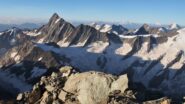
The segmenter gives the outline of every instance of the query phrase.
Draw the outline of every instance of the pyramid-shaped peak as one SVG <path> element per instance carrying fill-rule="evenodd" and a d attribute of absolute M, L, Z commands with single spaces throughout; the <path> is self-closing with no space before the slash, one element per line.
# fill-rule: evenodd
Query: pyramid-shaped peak
<path fill-rule="evenodd" d="M 50 23 L 51 22 L 59 21 L 61 19 L 59 15 L 56 13 L 54 13 L 50 19 Z"/>
<path fill-rule="evenodd" d="M 57 23 L 60 23 L 65 20 L 63 19 L 56 13 L 54 13 L 50 19 L 48 25 L 50 26 Z"/>
<path fill-rule="evenodd" d="M 52 16 L 52 18 L 60 18 L 60 16 L 56 13 L 55 12 Z"/>

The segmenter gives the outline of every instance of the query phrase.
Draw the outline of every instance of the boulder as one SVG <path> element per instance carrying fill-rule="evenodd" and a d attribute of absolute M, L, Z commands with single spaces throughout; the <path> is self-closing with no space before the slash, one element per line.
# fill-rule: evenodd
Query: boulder
<path fill-rule="evenodd" d="M 121 90 L 122 93 L 124 93 L 124 92 L 128 87 L 128 79 L 127 74 L 120 76 L 117 80 L 112 83 L 111 87 L 111 91 L 117 90 Z"/>
<path fill-rule="evenodd" d="M 59 70 L 63 75 L 63 76 L 67 77 L 70 76 L 71 72 L 72 74 L 72 69 L 74 69 L 70 66 L 63 66 L 65 67 L 61 67 Z"/>
<path fill-rule="evenodd" d="M 80 103 L 83 104 L 107 104 L 108 96 L 109 93 L 111 89 L 111 85 L 113 81 L 115 81 L 114 77 L 111 75 L 98 72 L 84 72 L 86 73 L 74 74 L 76 75 L 71 75 L 65 84 L 64 89 L 66 91 L 74 94 L 78 96 L 77 97 Z"/>
<path fill-rule="evenodd" d="M 58 73 L 56 72 L 52 74 L 50 75 L 52 76 L 43 77 L 42 76 L 41 81 L 35 84 L 32 92 L 25 93 L 21 94 L 17 97 L 17 101 L 21 103 L 38 104 L 36 103 L 43 104 L 64 104 L 62 103 L 69 104 L 106 104 L 108 103 L 113 104 L 109 102 L 111 97 L 115 99 L 110 101 L 116 102 L 114 101 L 119 100 L 121 101 L 120 98 L 123 98 L 123 103 L 126 99 L 127 101 L 131 101 L 129 97 L 124 95 L 124 97 L 121 94 L 126 90 L 128 86 L 128 80 L 127 75 L 123 75 L 119 77 L 108 74 L 107 74 L 100 72 L 93 72 L 95 71 L 90 72 L 76 73 L 69 67 L 65 67 L 62 71 Z M 71 74 L 64 76 L 65 71 L 63 70 L 68 70 L 67 73 L 70 71 Z M 110 92 L 114 92 L 111 94 L 110 96 Z"/>
<path fill-rule="evenodd" d="M 50 85 L 46 85 L 48 86 L 45 86 L 46 90 L 50 92 L 52 92 L 56 89 L 52 86 Z"/>

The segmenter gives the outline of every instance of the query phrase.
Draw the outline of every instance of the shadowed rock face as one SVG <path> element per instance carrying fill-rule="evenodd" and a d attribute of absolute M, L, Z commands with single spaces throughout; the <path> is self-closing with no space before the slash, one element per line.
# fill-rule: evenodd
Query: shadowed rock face
<path fill-rule="evenodd" d="M 30 37 L 23 33 L 21 29 L 15 28 L 11 28 L 13 29 L 10 29 L 1 33 L 0 38 L 0 55 L 4 54 L 7 50 L 15 46 L 22 44 L 27 41 L 31 39 Z"/>
<path fill-rule="evenodd" d="M 29 41 L 22 45 L 19 45 L 7 51 L 5 55 L 1 57 L 0 64 L 1 64 L 3 68 L 4 67 L 14 64 L 19 63 L 23 61 L 27 61 L 34 62 L 40 61 L 42 63 L 46 66 L 48 67 L 46 68 L 56 67 L 60 65 L 60 58 L 58 58 L 56 54 L 50 51 L 46 51 L 41 48 L 38 47 L 37 44 L 34 43 L 30 41 Z"/>
<path fill-rule="evenodd" d="M 54 14 L 50 19 L 48 24 L 44 26 L 40 29 L 40 32 L 42 32 L 44 39 L 43 41 L 46 42 L 58 42 L 58 41 L 63 39 L 67 37 L 69 35 L 74 31 L 74 26 L 69 23 L 65 21 L 56 14 Z"/>
<path fill-rule="evenodd" d="M 150 28 L 148 24 L 144 24 L 136 33 L 137 34 L 149 34 L 149 30 Z"/>
<path fill-rule="evenodd" d="M 108 40 L 107 33 L 102 33 L 91 27 L 86 25 L 82 25 L 78 26 L 69 38 L 68 37 L 66 41 L 70 42 L 71 44 L 69 45 L 75 45 L 79 43 L 84 43 L 84 45 L 88 45 L 93 43 L 94 42 L 100 41 L 104 42 L 108 42 Z"/>
<path fill-rule="evenodd" d="M 1 42 L 6 41 L 8 41 L 11 46 L 10 42 L 11 44 L 11 40 L 13 39 L 17 40 L 15 39 L 20 39 L 24 40 L 24 39 L 27 35 L 23 33 L 21 29 L 15 28 L 10 29 L 8 30 L 3 32 L 0 36 Z M 12 44 L 13 45 L 13 42 Z"/>
<path fill-rule="evenodd" d="M 41 76 L 50 74 L 51 72 L 55 71 L 61 66 L 70 61 L 64 57 L 57 54 L 51 51 L 44 50 L 44 49 L 38 46 L 40 45 L 32 42 L 28 42 L 22 45 L 18 45 L 18 46 L 13 48 L 7 52 L 4 56 L 1 57 L 1 62 L 0 60 L 1 68 L 0 77 L 4 82 L 4 84 L 11 85 L 12 85 L 12 88 L 9 88 L 14 90 L 16 91 L 8 90 L 9 91 L 15 92 L 15 94 L 16 94 L 20 92 L 27 91 L 31 89 L 32 85 L 39 81 Z M 7 89 L 9 87 L 5 87 L 6 91 Z"/>
<path fill-rule="evenodd" d="M 0 87 L 0 100 L 9 100 L 9 98 L 13 98 L 13 95 L 11 93 L 10 94 L 8 90 L 7 92 L 4 88 Z"/>
<path fill-rule="evenodd" d="M 128 29 L 123 27 L 124 26 L 118 25 L 112 25 L 112 32 L 116 31 L 118 34 L 126 34 L 128 31 Z"/>
<path fill-rule="evenodd" d="M 67 42 L 70 44 L 68 45 L 75 45 L 79 43 L 84 43 L 82 44 L 87 45 L 94 42 L 99 41 L 106 42 L 108 41 L 107 34 L 108 33 L 102 33 L 91 27 L 86 25 L 81 25 L 76 28 L 69 23 L 64 20 L 61 18 L 56 14 L 54 14 L 51 18 L 48 24 L 41 28 L 39 31 L 42 32 L 43 36 L 42 35 L 41 40 L 43 37 L 43 42 L 56 42 L 56 43 L 60 41 Z"/>

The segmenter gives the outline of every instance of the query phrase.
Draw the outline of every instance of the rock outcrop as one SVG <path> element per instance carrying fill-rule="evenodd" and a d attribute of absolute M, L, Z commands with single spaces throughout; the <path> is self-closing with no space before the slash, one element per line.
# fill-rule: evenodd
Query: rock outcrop
<path fill-rule="evenodd" d="M 34 103 L 47 104 L 51 103 L 58 102 L 62 103 L 63 102 L 67 104 L 69 103 L 80 104 L 106 104 L 108 103 L 109 95 L 110 92 L 117 90 L 124 93 L 124 92 L 128 87 L 128 80 L 127 75 L 123 75 L 119 77 L 114 76 L 112 75 L 99 72 L 88 72 L 80 73 L 73 69 L 73 68 L 69 67 L 65 67 L 61 68 L 59 73 L 54 72 L 48 77 L 42 77 L 40 82 L 39 82 L 33 87 L 33 91 L 32 91 L 28 93 L 22 93 L 18 95 L 17 100 L 20 103 Z"/>
<path fill-rule="evenodd" d="M 158 103 L 163 104 L 170 104 L 171 100 L 165 97 L 160 98 L 155 100 L 147 101 L 139 101 L 141 100 L 136 97 L 137 92 L 133 91 L 134 90 L 129 89 L 129 80 L 126 74 L 119 76 L 119 77 L 108 74 L 107 74 L 100 72 L 93 72 L 95 71 L 81 73 L 77 72 L 74 68 L 67 66 L 60 68 L 60 72 L 53 72 L 49 77 L 43 76 L 41 79 L 38 83 L 34 85 L 33 90 L 30 92 L 20 93 L 17 97 L 16 103 L 27 104 L 80 104 L 128 104 L 132 103 L 133 104 L 137 104 L 142 102 L 145 104 L 153 104 Z"/>

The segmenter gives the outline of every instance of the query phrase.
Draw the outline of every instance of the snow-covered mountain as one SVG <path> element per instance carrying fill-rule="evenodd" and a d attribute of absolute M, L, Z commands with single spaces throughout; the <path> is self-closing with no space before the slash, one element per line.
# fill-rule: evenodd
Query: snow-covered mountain
<path fill-rule="evenodd" d="M 170 25 L 169 26 L 169 30 L 174 30 L 175 29 L 176 30 L 181 29 L 181 26 L 175 23 L 174 23 Z"/>
<path fill-rule="evenodd" d="M 89 25 L 100 31 L 101 32 L 113 33 L 117 35 L 122 35 L 127 34 L 128 30 L 129 29 L 125 28 L 121 25 L 113 25 L 115 24 L 111 25 L 107 24 L 100 25 L 96 23 L 92 23 Z"/>
<path fill-rule="evenodd" d="M 136 35 L 140 35 L 153 34 L 163 34 L 168 32 L 168 30 L 164 27 L 151 27 L 150 25 L 146 24 L 144 24 L 144 25 L 140 27 L 140 28 L 133 32 L 135 33 L 132 33 Z"/>
<path fill-rule="evenodd" d="M 164 34 L 168 32 L 169 31 L 173 30 L 175 29 L 170 29 L 168 30 L 167 28 L 160 26 L 151 26 L 147 24 L 145 24 L 140 27 L 136 29 L 128 29 L 124 27 L 121 25 L 114 25 L 104 24 L 100 25 L 96 23 L 92 23 L 89 25 L 100 31 L 101 32 L 108 33 L 112 33 L 118 35 L 139 35 L 154 34 Z"/>
<path fill-rule="evenodd" d="M 148 90 L 160 91 L 166 95 L 175 98 L 185 97 L 184 84 L 185 69 L 184 71 L 185 61 L 184 53 L 185 51 L 184 44 L 185 28 L 168 31 L 165 27 L 159 27 L 155 28 L 145 24 L 132 34 L 128 35 L 129 30 L 120 25 L 103 25 L 91 24 L 91 26 L 82 24 L 76 27 L 70 23 L 61 18 L 56 14 L 54 14 L 47 24 L 36 30 L 18 33 L 20 34 L 26 37 L 31 37 L 26 41 L 11 48 L 0 58 L 0 63 L 2 71 L 0 73 L 0 77 L 3 80 L 9 80 L 6 84 L 13 85 L 16 89 L 20 88 L 18 92 L 24 91 L 30 89 L 33 84 L 43 75 L 50 73 L 55 70 L 64 65 L 70 65 L 82 71 L 87 71 L 91 70 L 100 71 L 117 75 L 127 73 L 132 83 L 140 83 Z M 13 38 L 10 36 L 18 37 L 13 30 L 18 30 L 15 29 L 1 33 L 0 40 L 6 39 L 6 42 L 11 43 Z M 128 34 L 126 35 L 118 35 L 120 34 Z M 20 83 L 18 85 L 14 82 Z M 180 89 L 181 93 L 178 93 Z"/>
<path fill-rule="evenodd" d="M 183 62 L 184 60 L 183 55 L 184 51 L 182 46 L 183 42 L 182 39 L 184 33 L 184 29 L 177 31 L 167 31 L 162 28 L 158 28 L 154 29 L 146 25 L 144 25 L 136 32 L 141 35 L 123 36 L 118 36 L 113 33 L 102 33 L 98 32 L 98 30 L 91 27 L 85 25 L 81 25 L 75 29 L 70 24 L 70 28 L 64 30 L 71 30 L 64 33 L 67 34 L 61 34 L 58 32 L 54 35 L 58 36 L 57 34 L 61 35 L 60 41 L 56 41 L 61 47 L 59 50 L 61 55 L 66 57 L 70 59 L 70 64 L 75 67 L 79 68 L 82 71 L 92 70 L 96 70 L 103 71 L 109 73 L 119 74 L 127 72 L 132 73 L 132 79 L 136 82 L 140 82 L 146 86 L 144 87 L 151 88 L 157 90 L 162 90 L 166 94 L 179 94 L 174 92 L 179 91 L 179 87 L 172 89 L 171 87 L 178 83 L 173 81 L 183 75 Z M 49 24 L 53 23 L 52 27 L 48 27 L 50 28 L 58 26 L 57 21 L 59 19 L 56 19 L 56 22 L 50 21 Z M 183 83 L 183 79 L 179 79 L 179 86 Z M 105 30 L 108 30 L 110 26 L 105 25 Z M 60 26 L 60 30 L 64 29 L 65 25 Z M 158 36 L 158 32 L 165 32 L 162 34 Z M 55 39 L 48 39 L 51 41 L 55 42 Z M 144 32 L 139 30 L 144 29 Z M 171 90 L 166 90 L 166 88 L 169 89 Z M 161 81 L 156 81 L 156 79 Z M 69 24 L 67 23 L 63 21 L 64 23 Z M 165 86 L 165 89 L 162 88 Z"/>

